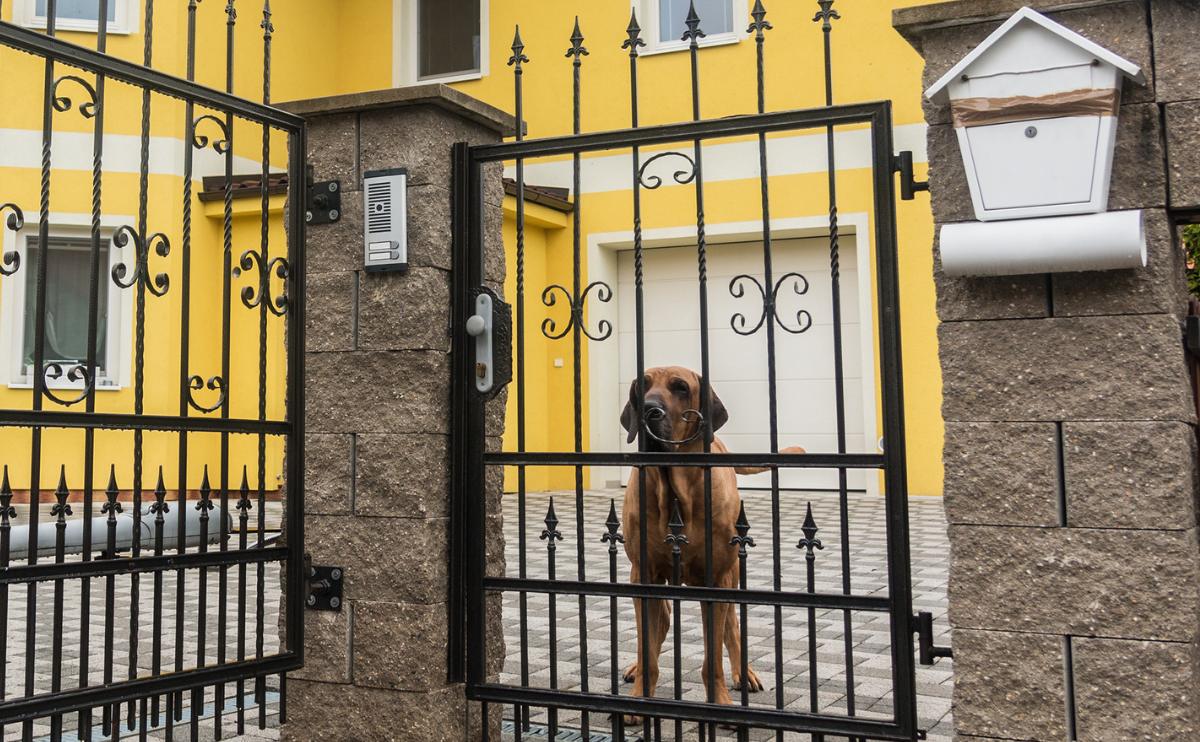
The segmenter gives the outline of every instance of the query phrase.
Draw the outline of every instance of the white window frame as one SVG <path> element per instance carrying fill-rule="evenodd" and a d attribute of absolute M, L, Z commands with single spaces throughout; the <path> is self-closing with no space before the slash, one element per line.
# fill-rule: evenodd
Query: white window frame
<path fill-rule="evenodd" d="M 452 83 L 482 79 L 489 73 L 489 57 L 490 43 L 489 38 L 490 0 L 480 0 L 480 65 L 478 70 L 444 75 L 421 77 L 419 73 L 419 25 L 418 0 L 393 0 L 393 87 L 401 87 L 433 83 Z"/>
<path fill-rule="evenodd" d="M 96 385 L 97 391 L 116 391 L 130 386 L 130 360 L 132 352 L 133 302 L 125 298 L 126 291 L 112 283 L 111 272 L 115 264 L 132 260 L 132 244 L 122 249 L 111 243 L 112 237 L 118 227 L 134 223 L 131 217 L 104 217 L 101 221 L 101 238 L 109 243 L 109 265 L 102 265 L 99 280 L 110 281 L 107 296 L 107 346 L 103 358 L 98 358 L 98 365 L 103 372 Z M 3 252 L 14 251 L 20 255 L 21 267 L 14 275 L 0 278 L 0 358 L 7 359 L 0 363 L 0 384 L 15 389 L 32 389 L 33 383 L 23 363 L 27 271 L 29 267 L 26 246 L 30 239 L 37 240 L 37 222 L 27 222 L 26 227 L 17 233 L 4 230 Z M 52 214 L 49 238 L 90 239 L 91 216 L 86 214 Z M 50 389 L 83 389 L 83 383 L 67 379 L 69 369 L 65 368 L 60 379 L 47 380 Z"/>
<path fill-rule="evenodd" d="M 109 0 L 115 11 L 115 19 L 107 24 L 107 33 L 126 35 L 135 32 L 137 24 L 137 13 L 135 0 Z M 36 0 L 17 0 L 14 6 L 14 20 L 19 24 L 30 28 L 43 29 L 47 28 L 47 17 L 36 13 Z M 56 30 L 98 33 L 98 22 L 64 17 L 60 15 L 56 18 Z"/>
<path fill-rule="evenodd" d="M 690 43 L 677 38 L 671 41 L 660 41 L 660 0 L 631 0 L 631 6 L 637 13 L 642 26 L 642 37 L 646 44 L 640 51 L 641 55 L 646 56 L 688 50 Z M 731 7 L 733 29 L 729 32 L 711 33 L 699 40 L 699 47 L 706 47 L 736 44 L 749 36 L 746 30 L 751 22 L 747 0 L 725 0 Z M 704 30 L 703 18 L 700 28 Z"/>

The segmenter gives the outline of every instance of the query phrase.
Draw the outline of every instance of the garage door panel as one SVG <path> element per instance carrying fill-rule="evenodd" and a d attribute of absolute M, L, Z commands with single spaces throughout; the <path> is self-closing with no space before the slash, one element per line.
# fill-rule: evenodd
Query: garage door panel
<path fill-rule="evenodd" d="M 836 431 L 834 388 L 831 381 L 819 380 L 798 380 L 777 383 L 778 406 L 778 428 L 779 432 L 797 435 L 829 433 Z M 729 434 L 767 433 L 769 429 L 768 420 L 768 388 L 765 382 L 728 382 L 713 386 L 729 412 L 729 421 L 722 430 Z M 846 435 L 862 437 L 863 432 L 861 394 L 857 400 L 848 395 L 846 401 Z M 858 379 L 846 379 L 846 390 L 857 390 L 862 387 Z M 834 452 L 837 448 L 827 448 L 825 452 Z"/>

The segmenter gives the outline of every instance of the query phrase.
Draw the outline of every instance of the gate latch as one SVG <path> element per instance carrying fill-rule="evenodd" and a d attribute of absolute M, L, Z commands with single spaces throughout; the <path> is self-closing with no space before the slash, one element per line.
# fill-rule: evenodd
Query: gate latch
<path fill-rule="evenodd" d="M 938 646 L 934 645 L 933 617 L 930 612 L 923 611 L 914 616 L 915 631 L 918 635 L 919 653 L 919 663 L 928 666 L 935 664 L 936 658 L 953 658 L 953 650 L 949 647 Z"/>
<path fill-rule="evenodd" d="M 466 322 L 466 332 L 475 339 L 475 357 L 474 382 L 476 391 L 490 398 L 494 397 L 512 380 L 512 309 L 493 290 L 484 287 L 475 290 L 474 313 Z"/>
<path fill-rule="evenodd" d="M 915 180 L 914 171 L 914 160 L 912 151 L 901 151 L 894 159 L 893 167 L 895 172 L 900 173 L 900 182 L 901 200 L 910 201 L 915 199 L 915 193 L 929 191 L 930 186 L 928 181 L 919 182 Z"/>
<path fill-rule="evenodd" d="M 334 223 L 340 221 L 341 215 L 341 196 L 340 181 L 334 180 L 322 182 L 312 182 L 308 183 L 305 220 L 308 225 L 322 225 Z"/>
<path fill-rule="evenodd" d="M 343 571 L 340 567 L 315 566 L 308 564 L 308 594 L 306 600 L 307 607 L 313 610 L 341 612 L 343 597 Z"/>

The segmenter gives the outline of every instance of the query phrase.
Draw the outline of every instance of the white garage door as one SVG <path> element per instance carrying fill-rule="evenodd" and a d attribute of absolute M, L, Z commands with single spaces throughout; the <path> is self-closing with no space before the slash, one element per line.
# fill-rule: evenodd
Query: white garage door
<path fill-rule="evenodd" d="M 836 432 L 832 306 L 828 239 L 777 240 L 772 248 L 774 276 L 797 272 L 809 279 L 808 293 L 798 297 L 788 282 L 779 294 L 779 315 L 788 326 L 797 327 L 796 312 L 806 310 L 811 316 L 811 328 L 799 335 L 776 330 L 776 364 L 779 446 L 799 445 L 811 452 L 837 452 Z M 761 314 L 761 297 L 751 283 L 746 283 L 746 294 L 738 300 L 729 291 L 730 281 L 739 274 L 762 276 L 762 243 L 711 244 L 708 249 L 710 382 L 729 410 L 729 421 L 718 434 L 731 451 L 748 453 L 770 451 L 768 377 L 765 327 L 749 337 L 733 332 L 732 316 L 744 312 L 751 328 Z M 700 329 L 696 247 L 688 246 L 646 250 L 644 262 L 645 350 L 647 367 L 676 364 L 700 370 Z M 863 325 L 860 319 L 860 287 L 855 240 L 847 235 L 841 241 L 842 320 L 847 444 L 849 452 L 875 452 L 864 422 Z M 635 316 L 632 250 L 619 254 L 619 321 L 620 386 L 618 399 L 625 400 L 636 373 Z M 836 489 L 837 472 L 794 469 L 781 471 L 781 486 L 794 489 Z M 770 487 L 770 474 L 740 478 L 743 487 Z M 850 487 L 865 488 L 866 474 L 851 471 Z M 873 367 L 866 383 L 875 384 Z"/>

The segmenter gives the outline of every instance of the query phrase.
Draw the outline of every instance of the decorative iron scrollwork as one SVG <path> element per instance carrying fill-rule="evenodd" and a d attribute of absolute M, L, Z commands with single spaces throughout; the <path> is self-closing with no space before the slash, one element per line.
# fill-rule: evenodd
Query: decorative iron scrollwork
<path fill-rule="evenodd" d="M 561 292 L 567 301 L 571 311 L 566 325 L 560 332 L 554 319 L 547 317 L 542 324 L 542 334 L 549 339 L 554 340 L 563 339 L 576 325 L 589 340 L 600 342 L 608 339 L 612 333 L 612 324 L 607 320 L 600 320 L 597 327 L 597 334 L 592 334 L 584 323 L 584 308 L 588 297 L 595 289 L 597 298 L 601 303 L 608 303 L 613 295 L 611 287 L 603 281 L 595 281 L 587 286 L 576 301 L 569 290 L 558 284 L 549 285 L 542 293 L 542 302 L 547 307 L 554 307 L 557 302 L 555 291 Z"/>
<path fill-rule="evenodd" d="M 81 391 L 73 398 L 65 399 L 56 395 L 50 386 L 50 382 L 62 379 L 64 375 L 64 364 L 57 362 L 52 362 L 44 365 L 42 371 L 43 385 L 43 395 L 59 405 L 69 407 L 77 404 L 88 398 L 94 386 L 94 372 L 90 371 L 85 364 L 74 364 L 65 374 L 67 381 L 83 385 Z"/>
<path fill-rule="evenodd" d="M 190 407 L 204 414 L 210 414 L 219 410 L 224 406 L 227 396 L 227 391 L 224 379 L 218 375 L 209 378 L 206 383 L 201 375 L 193 375 L 188 379 L 187 392 L 187 400 Z M 210 406 L 205 406 L 196 401 L 194 393 L 205 388 L 206 386 L 208 390 L 218 392 L 217 402 Z"/>
<path fill-rule="evenodd" d="M 25 224 L 25 220 L 23 212 L 19 207 L 12 203 L 2 203 L 0 207 L 0 214 L 8 211 L 6 223 L 8 229 L 14 232 L 21 230 Z M 20 254 L 15 251 L 9 251 L 0 256 L 0 276 L 10 276 L 16 273 L 20 267 Z"/>
<path fill-rule="evenodd" d="M 679 416 L 686 422 L 696 422 L 696 430 L 688 437 L 677 440 L 661 437 L 654 433 L 649 424 L 650 422 L 660 420 L 667 416 L 667 412 L 659 407 L 652 407 L 645 410 L 642 416 L 643 420 L 643 432 L 650 438 L 660 443 L 671 445 L 684 445 L 698 439 L 705 429 L 705 419 L 700 411 L 693 409 L 684 410 Z"/>
<path fill-rule="evenodd" d="M 276 316 L 286 315 L 288 308 L 288 297 L 286 292 L 277 297 L 270 297 L 270 280 L 272 272 L 277 278 L 285 280 L 290 277 L 290 265 L 284 257 L 275 257 L 265 264 L 259 251 L 251 249 L 244 252 L 239 260 L 239 265 L 233 269 L 234 278 L 239 277 L 244 272 L 256 270 L 259 277 L 259 284 L 257 290 L 252 286 L 243 287 L 240 295 L 243 305 L 250 309 L 258 308 L 263 302 L 263 298 L 267 296 L 266 308 Z"/>
<path fill-rule="evenodd" d="M 52 89 L 52 99 L 51 104 L 56 111 L 63 112 L 69 111 L 73 105 L 73 101 L 71 97 L 59 93 L 59 86 L 69 81 L 75 83 L 86 92 L 88 99 L 79 104 L 78 111 L 85 118 L 93 118 L 98 114 L 99 108 L 96 90 L 91 83 L 76 75 L 64 75 L 54 81 Z"/>
<path fill-rule="evenodd" d="M 796 314 L 796 326 L 789 326 L 779 314 L 779 295 L 785 284 L 790 281 L 794 292 L 797 296 L 806 295 L 810 287 L 809 282 L 802 274 L 792 272 L 784 275 L 778 279 L 772 288 L 769 295 L 762 283 L 754 277 L 746 274 L 735 276 L 729 284 L 730 295 L 739 299 L 746 295 L 746 283 L 752 284 L 758 291 L 762 300 L 762 311 L 756 323 L 751 327 L 747 318 L 743 313 L 735 313 L 731 319 L 731 326 L 735 333 L 745 336 L 753 335 L 762 327 L 768 315 L 772 314 L 778 327 L 791 334 L 802 334 L 811 328 L 813 322 L 811 314 L 806 310 L 798 310 Z"/>
<path fill-rule="evenodd" d="M 695 160 L 690 156 L 684 153 L 676 151 L 670 151 L 657 154 L 645 160 L 640 166 L 638 172 L 638 183 L 647 190 L 655 190 L 663 186 L 663 180 L 660 176 L 654 175 L 647 176 L 646 172 L 650 165 L 659 160 L 669 157 L 680 157 L 688 163 L 688 169 L 675 171 L 672 177 L 677 184 L 684 185 L 691 183 L 697 177 L 697 170 Z"/>
<path fill-rule="evenodd" d="M 203 149 L 209 145 L 210 140 L 208 136 L 197 133 L 201 123 L 206 121 L 213 122 L 219 129 L 222 137 L 212 142 L 212 147 L 218 154 L 225 154 L 229 152 L 230 142 L 230 133 L 225 122 L 215 116 L 206 114 L 198 117 L 193 122 L 193 146 L 197 149 Z"/>
<path fill-rule="evenodd" d="M 831 8 L 836 0 L 817 0 L 821 9 L 814 15 L 813 22 L 822 22 L 822 28 L 826 33 L 832 29 L 832 20 L 840 20 L 841 17 L 837 10 Z"/>
<path fill-rule="evenodd" d="M 146 240 L 134 229 L 127 225 L 123 225 L 116 230 L 112 243 L 118 248 L 123 248 L 132 241 L 135 251 L 135 261 L 131 277 L 127 278 L 130 273 L 130 268 L 125 262 L 119 263 L 112 268 L 111 274 L 116 285 L 125 290 L 139 284 L 156 297 L 163 297 L 169 289 L 169 276 L 165 273 L 158 273 L 151 280 L 149 265 L 149 257 L 152 249 L 159 257 L 167 257 L 170 253 L 170 243 L 168 237 L 161 232 L 152 234 Z"/>

